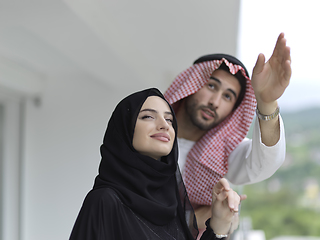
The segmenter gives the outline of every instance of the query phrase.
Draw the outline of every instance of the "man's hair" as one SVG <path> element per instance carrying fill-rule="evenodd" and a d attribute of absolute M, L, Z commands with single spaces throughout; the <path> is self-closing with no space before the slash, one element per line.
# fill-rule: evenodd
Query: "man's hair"
<path fill-rule="evenodd" d="M 195 60 L 193 64 L 197 64 L 203 62 L 216 60 L 220 60 L 224 58 L 229 62 L 233 64 L 241 66 L 245 71 L 247 77 L 249 78 L 249 74 L 246 68 L 242 62 L 236 58 L 230 55 L 226 54 L 208 54 L 210 55 L 205 55 Z M 234 110 L 239 106 L 244 97 L 246 90 L 246 83 L 247 79 L 242 75 L 241 71 L 239 71 L 235 74 L 231 73 L 228 66 L 223 62 L 218 69 L 220 69 L 224 70 L 228 72 L 237 78 L 240 84 L 241 88 L 241 90 L 236 103 L 233 109 Z"/>

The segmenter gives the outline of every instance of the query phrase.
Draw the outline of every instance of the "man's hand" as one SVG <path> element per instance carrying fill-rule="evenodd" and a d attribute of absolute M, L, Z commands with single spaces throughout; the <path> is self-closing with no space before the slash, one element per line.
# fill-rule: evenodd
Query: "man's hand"
<path fill-rule="evenodd" d="M 279 36 L 272 55 L 269 60 L 265 64 L 265 57 L 263 54 L 259 54 L 256 64 L 253 70 L 252 79 L 252 83 L 258 104 L 258 108 L 263 114 L 267 115 L 272 113 L 264 112 L 262 108 L 261 110 L 259 105 L 271 103 L 277 100 L 284 92 L 289 83 L 291 76 L 291 65 L 290 48 L 286 44 L 286 40 L 283 32 Z"/>
<path fill-rule="evenodd" d="M 252 79 L 252 84 L 255 94 L 257 102 L 257 107 L 260 113 L 264 115 L 270 115 L 275 112 L 275 111 L 278 106 L 277 100 L 284 92 L 290 81 L 291 75 L 291 64 L 290 49 L 286 44 L 286 40 L 283 32 L 279 36 L 272 55 L 269 60 L 265 64 L 265 56 L 262 54 L 259 55 L 255 66 L 253 70 Z M 267 146 L 273 146 L 280 140 L 280 129 L 279 118 L 278 116 L 269 121 L 263 121 L 259 119 L 262 143 L 263 143 Z"/>

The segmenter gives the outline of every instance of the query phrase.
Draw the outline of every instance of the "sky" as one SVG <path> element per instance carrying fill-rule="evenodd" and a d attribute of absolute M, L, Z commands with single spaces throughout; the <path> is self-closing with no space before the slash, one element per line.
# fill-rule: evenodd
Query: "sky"
<path fill-rule="evenodd" d="M 317 61 L 320 56 L 320 27 L 320 16 L 319 12 L 320 6 L 320 1 L 316 0 L 306 0 L 302 1 L 286 0 L 242 0 L 239 27 L 239 36 L 238 55 L 241 60 L 247 67 L 249 72 L 251 73 L 258 55 L 263 52 L 268 60 L 271 55 L 278 36 L 282 32 L 284 32 L 287 43 L 291 50 L 291 58 L 292 76 L 288 87 L 285 92 L 278 101 L 280 108 L 285 111 L 292 111 L 299 110 L 316 106 L 320 108 L 320 76 L 317 72 L 320 66 Z"/>

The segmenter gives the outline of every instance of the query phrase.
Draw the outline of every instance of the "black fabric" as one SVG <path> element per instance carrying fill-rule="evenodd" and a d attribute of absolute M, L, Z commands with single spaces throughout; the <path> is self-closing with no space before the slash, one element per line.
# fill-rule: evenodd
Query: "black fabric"
<path fill-rule="evenodd" d="M 209 219 L 205 222 L 206 228 L 206 230 L 201 237 L 201 240 L 203 239 L 207 239 L 216 240 L 216 239 L 223 240 L 227 238 L 225 237 L 221 238 L 217 238 L 215 233 L 213 231 L 210 225 L 210 219 Z"/>
<path fill-rule="evenodd" d="M 187 196 L 185 188 L 181 179 L 181 175 L 177 166 L 178 152 L 177 140 L 175 136 L 173 149 L 168 156 L 162 157 L 159 162 L 150 157 L 140 154 L 133 148 L 132 143 L 134 128 L 139 111 L 145 100 L 150 96 L 158 96 L 165 100 L 159 90 L 152 88 L 135 93 L 122 100 L 116 107 L 109 121 L 100 151 L 102 157 L 99 168 L 99 173 L 95 180 L 94 187 L 87 195 L 74 226 L 70 239 L 84 240 L 93 239 L 158 239 L 148 237 L 143 229 L 141 230 L 135 221 L 128 220 L 129 216 L 117 206 L 112 205 L 114 199 L 105 193 L 112 189 L 120 202 L 137 216 L 162 230 L 168 227 L 172 221 L 180 224 L 179 230 L 186 239 L 194 239 L 198 233 L 192 208 Z M 123 238 L 111 236 L 114 232 L 122 232 Z M 177 136 L 177 123 L 174 115 L 173 126 Z M 141 238 L 130 238 L 127 236 L 135 236 L 137 233 Z M 177 178 L 180 182 L 178 190 Z"/>
<path fill-rule="evenodd" d="M 81 211 L 77 221 L 76 229 L 73 231 L 70 239 L 101 240 L 143 240 L 147 239 L 158 240 L 183 240 L 187 239 L 185 232 L 178 217 L 173 218 L 165 225 L 161 226 L 155 225 L 136 213 L 122 202 L 117 192 L 110 188 L 99 188 L 91 191 L 87 196 L 84 202 L 84 206 L 88 206 Z"/>

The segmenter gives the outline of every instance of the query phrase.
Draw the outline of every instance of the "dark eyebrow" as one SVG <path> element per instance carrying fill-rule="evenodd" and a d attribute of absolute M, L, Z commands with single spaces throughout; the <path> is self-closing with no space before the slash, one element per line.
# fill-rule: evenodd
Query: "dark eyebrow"
<path fill-rule="evenodd" d="M 220 84 L 221 86 L 221 81 L 218 79 L 212 76 L 210 76 L 210 79 L 214 80 Z"/>
<path fill-rule="evenodd" d="M 212 76 L 210 76 L 210 80 L 211 79 L 215 81 L 220 85 L 221 85 L 221 81 L 218 79 Z M 229 91 L 233 94 L 236 99 L 237 99 L 237 95 L 233 90 L 229 88 L 230 89 L 226 89 Z"/>
<path fill-rule="evenodd" d="M 150 111 L 149 112 L 157 113 L 159 112 L 154 109 L 150 109 L 148 108 L 147 109 L 143 109 L 139 112 L 141 113 L 142 112 Z M 168 114 L 173 116 L 172 112 L 165 112 L 165 114 Z"/>
<path fill-rule="evenodd" d="M 139 112 L 151 111 L 150 112 L 158 113 L 156 110 L 152 109 L 143 109 Z"/>

